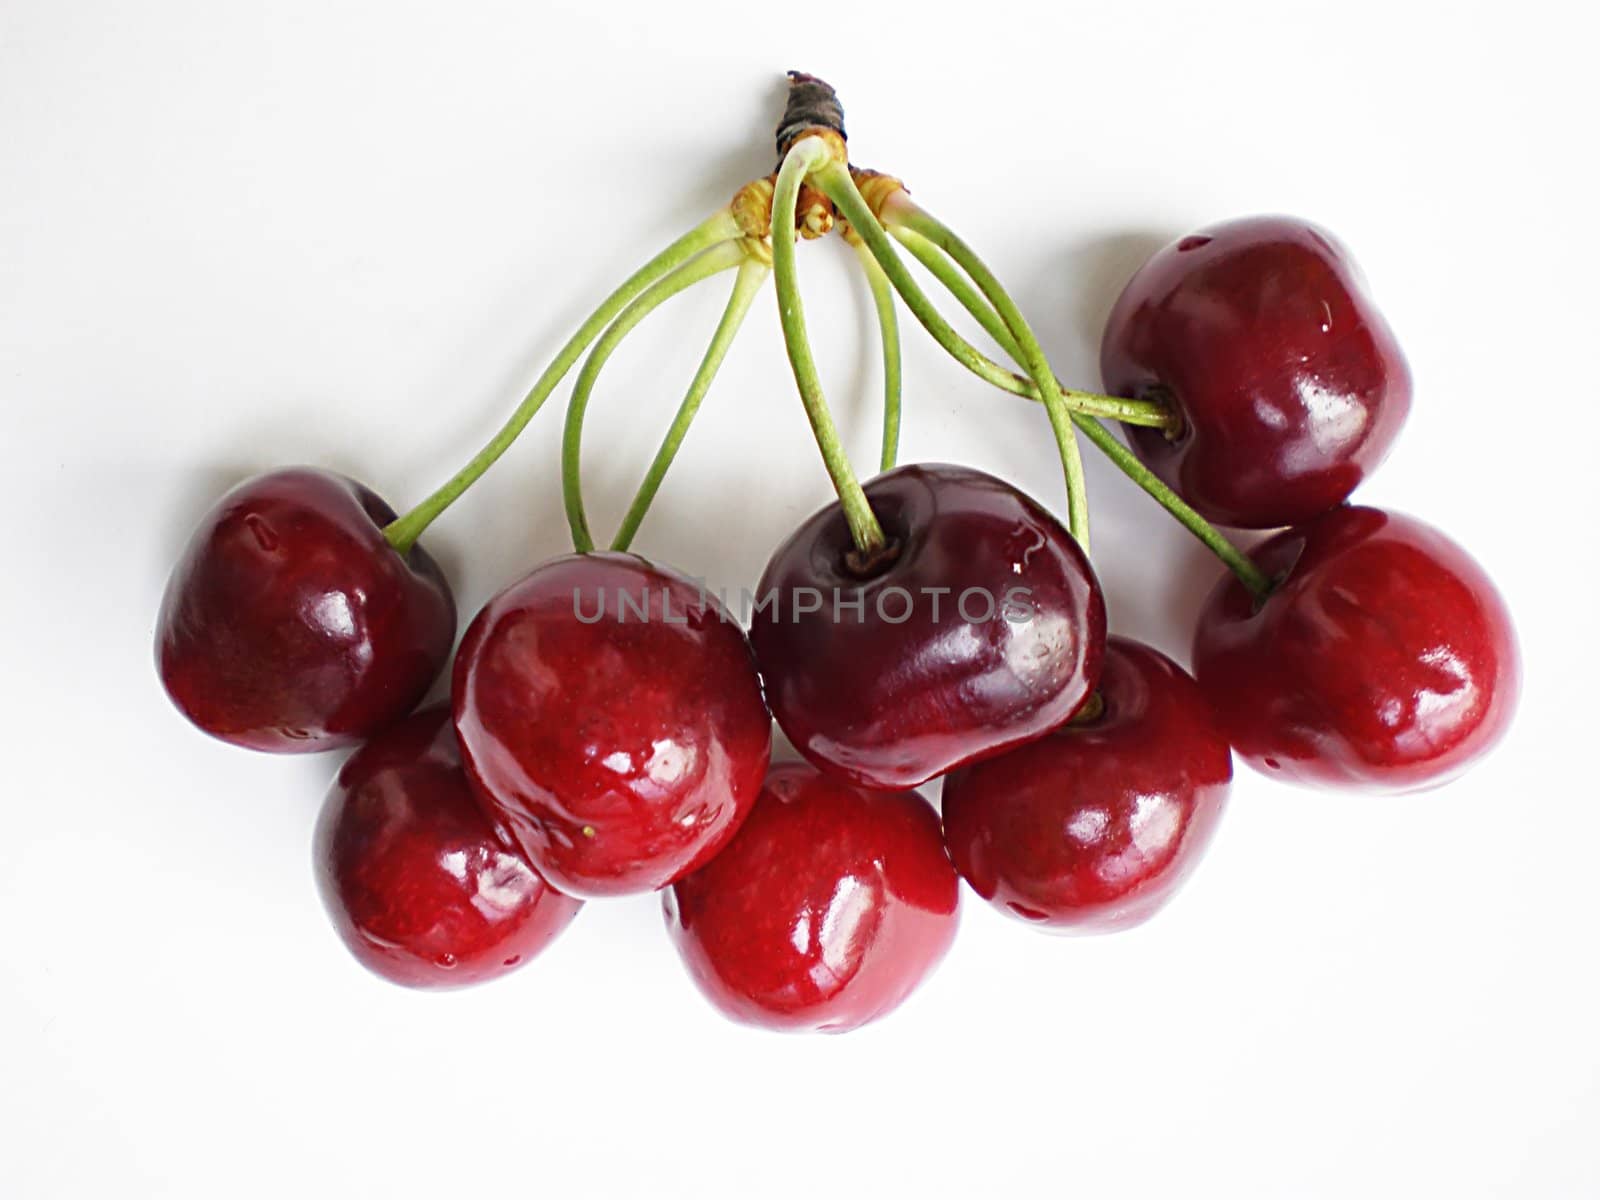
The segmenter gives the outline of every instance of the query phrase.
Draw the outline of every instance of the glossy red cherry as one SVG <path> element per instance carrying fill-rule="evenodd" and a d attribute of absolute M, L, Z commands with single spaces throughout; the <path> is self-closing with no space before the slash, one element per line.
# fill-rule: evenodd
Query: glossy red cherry
<path fill-rule="evenodd" d="M 159 674 L 172 701 L 200 729 L 231 744 L 272 752 L 310 752 L 353 744 L 401 718 L 419 701 L 446 660 L 455 634 L 455 609 L 449 586 L 434 561 L 419 547 L 402 556 L 385 541 L 381 530 L 396 515 L 375 493 L 342 476 L 308 467 L 261 474 L 235 487 L 208 512 L 192 536 L 167 585 L 157 625 L 156 651 Z"/>
<path fill-rule="evenodd" d="M 1109 317 L 1100 353 L 1106 389 L 1130 397 L 1163 399 L 1177 406 L 1184 428 L 1174 440 L 1160 430 L 1129 428 L 1130 444 L 1139 457 L 1196 509 L 1213 521 L 1240 527 L 1271 528 L 1305 520 L 1343 501 L 1385 457 L 1410 408 L 1410 371 L 1391 331 L 1368 295 L 1357 267 L 1331 237 L 1311 224 L 1285 217 L 1256 217 L 1214 225 L 1158 251 L 1128 283 Z"/>
<path fill-rule="evenodd" d="M 701 991 L 732 1019 L 772 1029 L 843 1032 L 891 1012 L 932 971 L 952 943 L 958 920 L 958 881 L 942 845 L 935 810 L 915 792 L 870 792 L 825 775 L 805 763 L 774 765 L 747 820 L 729 845 L 710 862 L 662 894 L 669 933 Z"/>
<path fill-rule="evenodd" d="M 812 515 L 773 555 L 759 584 L 751 634 L 774 716 L 797 749 L 815 765 L 864 786 L 887 789 L 913 787 L 960 765 L 1041 735 L 1067 720 L 1090 695 L 1098 675 L 1105 631 L 1104 602 L 1090 564 L 1067 530 L 1039 505 L 1003 480 L 964 467 L 932 464 L 900 467 L 869 482 L 864 488 L 878 519 L 899 550 L 894 560 L 863 579 L 849 564 L 852 540 L 837 502 Z"/>
<path fill-rule="evenodd" d="M 489 815 L 523 848 L 539 872 L 564 892 L 589 897 L 655 890 L 704 862 L 730 839 L 756 797 L 768 763 L 771 728 L 749 644 L 730 614 L 693 581 L 628 554 L 573 555 L 549 561 L 495 597 L 471 624 L 455 662 L 453 692 L 455 719 L 467 770 Z"/>
<path fill-rule="evenodd" d="M 1438 785 L 1456 776 L 1497 742 L 1511 719 L 1519 687 L 1519 659 L 1510 616 L 1490 579 L 1460 547 L 1419 520 L 1371 508 L 1342 507 L 1270 539 L 1251 553 L 1255 562 L 1282 583 L 1260 605 L 1232 575 L 1217 585 L 1201 613 L 1194 645 L 1194 670 L 1236 751 L 1260 769 L 1303 782 L 1400 792 Z"/>
<path fill-rule="evenodd" d="M 1230 750 L 1194 680 L 1167 657 L 1140 643 L 1114 636 L 1108 640 L 1098 691 L 1103 707 L 1092 719 L 1076 721 L 1039 740 L 948 775 L 943 788 L 944 835 L 957 869 L 979 895 L 1009 914 L 1056 932 L 1106 932 L 1139 924 L 1162 906 L 1199 861 L 1221 815 L 1232 776 Z"/>
<path fill-rule="evenodd" d="M 446 706 L 420 712 L 375 737 L 345 763 L 329 792 L 315 832 L 315 863 L 319 888 L 339 935 L 361 963 L 380 975 L 404 986 L 433 988 L 464 986 L 499 977 L 532 959 L 568 925 L 582 904 L 550 887 L 520 855 L 500 842 L 469 791 Z"/>

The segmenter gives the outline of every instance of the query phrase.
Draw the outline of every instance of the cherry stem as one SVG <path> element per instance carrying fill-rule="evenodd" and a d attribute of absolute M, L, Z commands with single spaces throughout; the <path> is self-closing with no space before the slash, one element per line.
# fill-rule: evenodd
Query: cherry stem
<path fill-rule="evenodd" d="M 562 483 L 563 499 L 575 552 L 588 553 L 596 547 L 588 526 L 581 485 L 581 449 L 582 431 L 589 400 L 600 372 L 619 344 L 648 314 L 672 296 L 720 272 L 738 265 L 748 253 L 739 242 L 724 242 L 705 251 L 649 286 L 618 315 L 596 342 L 576 380 L 568 406 L 562 441 Z"/>
<path fill-rule="evenodd" d="M 891 283 L 866 245 L 856 238 L 853 245 L 867 279 L 876 312 L 881 338 L 884 381 L 884 407 L 879 471 L 885 472 L 893 468 L 897 462 L 902 406 L 902 353 L 894 293 Z"/>
<path fill-rule="evenodd" d="M 1088 499 L 1072 411 L 1067 407 L 1051 367 L 1035 335 L 1010 296 L 976 252 L 944 224 L 912 203 L 902 190 L 890 198 L 896 221 L 934 243 L 962 268 L 1003 321 L 1016 344 L 1020 358 L 1038 388 L 1056 440 L 1068 492 L 1068 527 L 1075 538 L 1088 554 Z"/>
<path fill-rule="evenodd" d="M 934 276 L 1014 362 L 1022 363 L 1022 353 L 1004 322 L 943 251 L 916 231 L 894 221 L 892 213 L 886 213 L 885 230 Z M 1105 395 L 1065 386 L 1058 377 L 1055 382 L 1071 411 L 1148 429 L 1178 430 L 1181 420 L 1173 410 L 1153 400 L 1132 400 L 1121 395 Z M 1038 388 L 1031 379 L 1025 379 L 972 350 L 985 364 L 979 374 L 994 386 L 1028 400 L 1038 400 Z"/>
<path fill-rule="evenodd" d="M 978 294 L 961 271 L 935 244 L 912 229 L 893 221 L 891 212 L 885 228 L 966 308 L 988 334 L 1017 364 L 1022 361 L 1017 344 L 994 309 Z M 1176 412 L 1157 402 L 1087 392 L 1066 386 L 1056 379 L 1066 403 L 1075 412 L 1137 426 L 1176 431 L 1182 423 Z M 1014 395 L 1037 401 L 1039 392 L 1033 382 L 1009 371 L 973 351 L 985 364 L 980 376 Z"/>
<path fill-rule="evenodd" d="M 1120 470 L 1142 488 L 1233 571 L 1243 584 L 1258 598 L 1267 596 L 1274 582 L 1245 555 L 1153 473 L 1091 414 L 1073 413 L 1074 423 Z M 938 248 L 918 234 L 892 226 L 898 239 L 903 232 L 911 234 L 906 246 L 946 286 L 967 311 L 1009 355 L 1020 360 L 1020 351 L 998 315 L 965 279 Z M 923 257 L 922 248 L 926 248 L 930 258 Z"/>
<path fill-rule="evenodd" d="M 622 309 L 652 283 L 711 246 L 740 236 L 741 231 L 730 209 L 722 209 L 671 244 L 626 279 L 597 308 L 563 346 L 504 425 L 473 459 L 420 504 L 385 528 L 384 535 L 397 552 L 406 555 L 425 529 L 487 471 L 508 449 L 591 342 Z"/>
<path fill-rule="evenodd" d="M 611 549 L 620 552 L 628 549 L 660 487 L 759 290 L 768 276 L 770 268 L 758 258 L 747 256 L 740 264 L 731 295 L 698 369 L 644 478 L 611 543 Z"/>
<path fill-rule="evenodd" d="M 829 162 L 845 169 L 834 157 L 835 151 L 823 138 L 807 135 L 796 140 L 785 155 L 777 176 L 772 204 L 772 243 L 774 272 L 780 318 L 789 360 L 813 434 L 841 505 L 857 551 L 864 557 L 876 556 L 887 547 L 887 540 L 851 467 L 825 398 L 808 340 L 803 306 L 797 283 L 795 240 L 795 213 L 800 186 L 810 174 Z"/>
<path fill-rule="evenodd" d="M 1263 599 L 1274 589 L 1274 580 L 1152 472 L 1108 429 L 1096 419 L 1075 413 L 1073 418 L 1079 429 L 1126 475 L 1144 490 L 1219 558 L 1257 599 Z"/>
<path fill-rule="evenodd" d="M 895 253 L 886 233 L 861 224 L 847 211 L 858 207 L 851 202 L 841 179 L 829 183 L 819 178 L 817 183 L 841 211 L 870 250 L 916 319 L 943 349 L 978 377 L 1009 393 L 1036 401 L 1041 397 L 1035 382 L 1004 368 L 971 345 L 945 321 Z M 1174 427 L 1175 415 L 1158 403 L 1104 395 L 1063 387 L 1056 382 L 1069 409 L 1141 426 L 1167 429 Z M 962 275 L 927 239 L 892 223 L 888 228 L 920 262 L 928 254 L 927 268 L 960 299 L 960 290 L 973 291 Z M 858 212 L 878 224 L 863 197 Z M 1002 331 L 1005 324 L 990 310 L 990 320 Z M 1020 364 L 1021 354 L 1012 354 Z"/>
<path fill-rule="evenodd" d="M 1020 364 L 1021 354 L 1016 342 L 995 310 L 982 297 L 955 263 L 931 241 L 903 225 L 888 222 L 885 229 L 903 246 L 949 291 L 1003 351 Z M 984 377 L 1014 394 L 1037 398 L 1037 390 L 1033 383 L 986 359 Z"/>
<path fill-rule="evenodd" d="M 843 164 L 819 171 L 815 183 L 834 204 L 873 255 L 908 308 L 939 345 L 976 374 L 1007 390 L 1017 390 L 1007 386 L 1006 379 L 1015 377 L 985 357 L 961 337 L 941 316 L 896 253 L 885 231 Z M 1033 385 L 1019 381 L 1025 390 Z"/>

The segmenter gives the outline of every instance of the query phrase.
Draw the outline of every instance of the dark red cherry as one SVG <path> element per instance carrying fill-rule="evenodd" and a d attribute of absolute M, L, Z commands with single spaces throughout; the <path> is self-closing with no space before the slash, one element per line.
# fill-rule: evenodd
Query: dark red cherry
<path fill-rule="evenodd" d="M 960 466 L 929 464 L 900 467 L 869 482 L 864 491 L 898 555 L 865 578 L 850 567 L 852 541 L 838 503 L 811 516 L 773 555 L 758 587 L 751 635 L 774 716 L 797 749 L 814 764 L 863 786 L 895 790 L 918 785 L 953 768 L 1041 735 L 1066 721 L 1088 697 L 1098 676 L 1106 623 L 1100 587 L 1084 554 L 1063 526 L 1037 503 L 1000 479 Z"/>
<path fill-rule="evenodd" d="M 382 530 L 396 515 L 377 494 L 343 476 L 309 467 L 265 473 L 236 486 L 207 513 L 190 540 L 167 585 L 157 625 L 156 650 L 159 674 L 173 703 L 200 729 L 230 743 L 267 752 L 310 752 L 354 744 L 404 716 L 420 700 L 448 657 L 457 621 L 450 588 L 435 562 L 419 547 L 402 556 L 383 538 Z"/>
<path fill-rule="evenodd" d="M 958 921 L 958 881 L 942 845 L 935 810 L 915 792 L 870 792 L 825 775 L 805 763 L 774 765 L 747 820 L 723 852 L 662 894 L 670 936 L 702 992 L 730 1018 L 771 1029 L 843 1032 L 891 1012 L 932 971 L 952 943 Z"/>
<path fill-rule="evenodd" d="M 1236 527 L 1269 528 L 1303 521 L 1343 501 L 1385 457 L 1410 408 L 1410 370 L 1390 329 L 1368 295 L 1358 268 L 1331 237 L 1311 224 L 1285 217 L 1256 217 L 1214 225 L 1158 251 L 1128 283 L 1109 317 L 1100 352 L 1106 390 L 1131 397 L 1164 399 L 1177 406 L 1184 428 L 1175 439 L 1155 429 L 1128 428 L 1130 443 L 1140 458 L 1206 518 Z"/>
<path fill-rule="evenodd" d="M 474 619 L 456 659 L 453 684 L 455 720 L 468 772 L 490 817 L 523 848 L 537 869 L 559 889 L 585 898 L 654 890 L 700 865 L 728 841 L 753 803 L 768 764 L 771 728 L 749 644 L 730 614 L 697 583 L 632 555 L 608 553 L 569 556 L 549 561 L 496 596 Z"/>
<path fill-rule="evenodd" d="M 979 895 L 1007 913 L 1056 932 L 1106 932 L 1139 924 L 1162 906 L 1199 861 L 1222 812 L 1232 776 L 1230 750 L 1193 679 L 1167 657 L 1140 643 L 1114 636 L 1108 640 L 1098 691 L 1103 706 L 1094 718 L 1076 721 L 1041 739 L 948 775 L 943 790 L 944 835 L 957 869 Z"/>
<path fill-rule="evenodd" d="M 1401 792 L 1437 785 L 1457 776 L 1498 741 L 1511 719 L 1519 687 L 1518 651 L 1510 616 L 1490 579 L 1460 547 L 1419 520 L 1371 508 L 1341 507 L 1267 540 L 1251 557 L 1281 584 L 1260 605 L 1231 575 L 1215 588 L 1200 615 L 1194 646 L 1194 670 L 1235 749 L 1255 767 L 1302 782 Z"/>
<path fill-rule="evenodd" d="M 345 763 L 329 792 L 315 834 L 315 869 L 323 900 L 342 939 L 362 964 L 393 982 L 412 987 L 457 987 L 493 979 L 531 960 L 570 923 L 582 903 L 551 888 L 522 857 L 499 841 L 468 788 L 446 706 L 420 712 L 376 736 Z"/>

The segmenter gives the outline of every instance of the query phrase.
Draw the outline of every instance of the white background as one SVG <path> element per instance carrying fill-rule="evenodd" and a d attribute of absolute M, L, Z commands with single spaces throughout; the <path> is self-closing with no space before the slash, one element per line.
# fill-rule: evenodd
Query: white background
<path fill-rule="evenodd" d="M 923 4 L 918 6 L 473 4 L 4 0 L 0 5 L 0 402 L 3 406 L 5 826 L 0 831 L 0 1193 L 17 1197 L 500 1194 L 558 1196 L 1079 1195 L 1576 1197 L 1600 1195 L 1595 740 L 1594 355 L 1597 333 L 1591 7 L 1585 4 Z M 1098 330 L 1119 286 L 1152 248 L 1205 222 L 1287 210 L 1326 224 L 1353 248 L 1413 362 L 1418 402 L 1396 452 L 1359 498 L 1422 514 L 1467 544 L 1503 586 L 1524 637 L 1527 685 L 1518 723 L 1498 754 L 1451 788 L 1402 800 L 1292 791 L 1243 771 L 1212 853 L 1175 905 L 1144 929 L 1101 940 L 1051 940 L 972 902 L 942 970 L 892 1019 L 843 1039 L 789 1038 L 729 1026 L 696 995 L 664 938 L 654 897 L 592 905 L 540 962 L 482 991 L 414 995 L 361 972 L 331 934 L 312 886 L 309 831 L 336 758 L 270 759 L 209 742 L 164 702 L 149 657 L 154 616 L 167 569 L 204 506 L 245 473 L 305 461 L 354 473 L 405 508 L 488 436 L 568 330 L 622 275 L 770 165 L 784 67 L 819 72 L 842 91 L 856 162 L 893 171 L 983 251 L 1035 320 L 1061 376 L 1093 387 Z M 828 489 L 786 370 L 770 290 L 757 306 L 638 544 L 645 553 L 737 589 Z M 534 562 L 562 550 L 554 403 L 501 465 L 426 536 L 455 582 L 464 617 Z M 722 306 L 721 283 L 674 303 L 616 358 L 594 402 L 587 470 L 599 525 L 618 517 Z M 908 323 L 905 459 L 962 459 L 1060 504 L 1060 474 L 1040 412 L 973 382 Z M 1131 487 L 1094 461 L 1095 544 L 1116 627 L 1187 659 L 1188 628 L 1218 567 Z M 838 240 L 803 247 L 801 265 L 818 353 L 858 466 L 876 454 L 877 351 L 865 292 Z"/>

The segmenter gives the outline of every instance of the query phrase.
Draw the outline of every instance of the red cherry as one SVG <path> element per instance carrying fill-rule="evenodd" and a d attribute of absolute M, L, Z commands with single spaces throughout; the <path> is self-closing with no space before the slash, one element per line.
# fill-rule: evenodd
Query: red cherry
<path fill-rule="evenodd" d="M 1251 554 L 1258 566 L 1283 582 L 1260 604 L 1231 575 L 1217 585 L 1201 613 L 1194 646 L 1195 672 L 1235 749 L 1256 767 L 1303 782 L 1402 792 L 1440 784 L 1458 775 L 1499 740 L 1511 719 L 1519 686 L 1518 653 L 1509 614 L 1488 576 L 1458 545 L 1417 520 L 1371 508 L 1342 507 L 1267 540 Z"/>
<path fill-rule="evenodd" d="M 701 991 L 732 1019 L 772 1029 L 841 1032 L 858 1027 L 895 1009 L 941 960 L 954 938 L 958 920 L 958 881 L 942 846 L 935 810 L 916 792 L 871 792 L 828 776 L 803 763 L 774 765 L 747 820 L 723 852 L 662 894 L 669 933 Z"/>
<path fill-rule="evenodd" d="M 1041 735 L 1067 720 L 1090 695 L 1098 674 L 1106 624 L 1101 591 L 1087 559 L 1065 528 L 1036 502 L 1000 479 L 964 467 L 930 464 L 900 467 L 866 483 L 865 493 L 899 555 L 864 579 L 848 563 L 853 547 L 840 505 L 832 504 L 810 517 L 773 555 L 759 585 L 751 635 L 774 716 L 797 749 L 817 766 L 864 786 L 888 789 L 913 787 L 958 766 Z"/>
<path fill-rule="evenodd" d="M 167 585 L 157 625 L 157 666 L 167 692 L 179 709 L 200 729 L 229 743 L 270 752 L 311 752 L 354 744 L 402 717 L 419 701 L 448 657 L 455 632 L 455 608 L 448 584 L 434 561 L 417 546 L 403 557 L 386 542 L 381 531 L 396 515 L 380 497 L 351 479 L 312 468 L 293 468 L 262 474 L 235 487 L 208 512 L 192 536 Z"/>
<path fill-rule="evenodd" d="M 1138 924 L 1160 909 L 1198 862 L 1222 813 L 1232 775 L 1230 751 L 1195 681 L 1167 657 L 1140 643 L 1114 636 L 1109 639 L 1098 691 L 1104 706 L 1096 717 L 1067 725 L 1044 738 L 948 775 L 943 788 L 944 835 L 957 869 L 977 893 L 1007 913 L 1055 932 L 1107 932 Z"/>
<path fill-rule="evenodd" d="M 768 763 L 771 727 L 748 642 L 728 612 L 693 581 L 630 555 L 606 553 L 569 556 L 549 561 L 496 596 L 472 622 L 456 659 L 453 688 L 455 719 L 466 767 L 487 813 L 520 845 L 540 872 L 563 892 L 590 897 L 654 890 L 708 860 L 732 836 L 757 794 Z"/>
<path fill-rule="evenodd" d="M 1385 457 L 1410 408 L 1410 371 L 1391 331 L 1369 296 L 1357 267 L 1331 237 L 1311 224 L 1285 217 L 1256 217 L 1214 225 L 1158 251 L 1127 284 L 1108 320 L 1100 353 L 1106 390 L 1130 397 L 1164 399 L 1176 405 L 1185 426 L 1175 440 L 1154 429 L 1128 428 L 1131 447 L 1144 462 L 1205 517 L 1222 524 L 1267 529 L 1305 520 L 1343 501 Z"/>
<path fill-rule="evenodd" d="M 457 987 L 493 979 L 532 959 L 568 925 L 582 904 L 550 887 L 520 855 L 502 845 L 470 794 L 445 706 L 420 712 L 371 740 L 345 763 L 328 794 L 314 837 L 318 886 L 340 936 L 361 963 L 392 982 L 415 987 Z"/>

